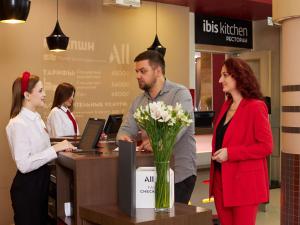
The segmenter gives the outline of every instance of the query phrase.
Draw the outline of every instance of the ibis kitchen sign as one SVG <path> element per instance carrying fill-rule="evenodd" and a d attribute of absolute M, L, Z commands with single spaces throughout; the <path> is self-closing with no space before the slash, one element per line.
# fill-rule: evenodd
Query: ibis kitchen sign
<path fill-rule="evenodd" d="M 252 21 L 240 20 L 230 19 L 226 18 L 205 16 L 197 14 L 195 16 L 195 40 L 196 44 L 203 44 L 223 46 L 242 48 L 246 48 L 251 49 L 252 47 Z"/>

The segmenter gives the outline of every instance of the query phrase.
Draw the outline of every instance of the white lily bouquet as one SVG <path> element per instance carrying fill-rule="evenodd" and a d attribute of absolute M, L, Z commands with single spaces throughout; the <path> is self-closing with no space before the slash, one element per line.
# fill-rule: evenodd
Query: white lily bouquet
<path fill-rule="evenodd" d="M 171 106 L 159 101 L 157 102 L 150 103 L 144 107 L 140 106 L 133 115 L 135 119 L 141 128 L 145 130 L 149 138 L 153 150 L 156 169 L 157 176 L 155 188 L 155 208 L 159 211 L 169 210 L 169 191 L 169 163 L 172 153 L 173 147 L 175 143 L 177 135 L 183 127 L 189 126 L 192 122 L 191 115 L 183 111 L 181 104 L 176 103 L 175 107 Z"/>

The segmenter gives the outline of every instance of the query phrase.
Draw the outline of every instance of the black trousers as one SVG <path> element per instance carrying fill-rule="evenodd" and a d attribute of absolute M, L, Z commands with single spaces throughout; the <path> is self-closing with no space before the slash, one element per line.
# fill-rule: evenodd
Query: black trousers
<path fill-rule="evenodd" d="M 28 173 L 24 174 L 18 171 L 13 181 L 10 192 L 11 195 L 12 205 L 14 212 L 14 219 L 15 225 L 47 225 L 48 209 L 48 192 L 50 177 L 50 170 L 46 164 L 38 169 Z"/>
<path fill-rule="evenodd" d="M 184 203 L 184 204 L 188 204 L 189 201 L 193 192 L 196 180 L 196 176 L 194 175 L 193 175 L 178 183 L 175 183 L 175 202 Z"/>

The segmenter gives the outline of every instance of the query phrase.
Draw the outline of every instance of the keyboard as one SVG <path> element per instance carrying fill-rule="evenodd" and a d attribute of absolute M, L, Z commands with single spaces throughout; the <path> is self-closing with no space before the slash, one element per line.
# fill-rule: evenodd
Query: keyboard
<path fill-rule="evenodd" d="M 93 154 L 100 154 L 103 152 L 101 152 L 96 149 L 84 149 L 86 150 L 80 149 L 74 149 L 70 152 L 78 154 L 90 154 L 88 153 Z"/>

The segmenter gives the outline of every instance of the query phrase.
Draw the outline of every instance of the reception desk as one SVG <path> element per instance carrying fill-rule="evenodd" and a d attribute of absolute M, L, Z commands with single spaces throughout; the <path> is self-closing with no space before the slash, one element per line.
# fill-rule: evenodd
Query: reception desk
<path fill-rule="evenodd" d="M 199 207 L 194 206 L 190 206 L 178 203 L 176 203 L 169 213 L 155 213 L 153 209 L 136 209 L 136 217 L 130 217 L 119 210 L 117 206 L 92 206 L 80 207 L 80 215 L 82 219 L 82 225 L 212 225 L 212 219 L 211 210 Z"/>
<path fill-rule="evenodd" d="M 57 202 L 56 201 L 58 218 L 66 224 L 78 225 L 81 224 L 79 213 L 79 206 L 96 205 L 104 206 L 107 205 L 117 204 L 117 200 L 118 152 L 113 151 L 115 144 L 103 144 L 99 150 L 102 154 L 88 153 L 82 154 L 67 152 L 60 153 L 56 162 L 56 168 Z M 137 166 L 153 166 L 153 153 L 147 153 L 137 152 L 136 157 L 136 162 Z M 65 217 L 64 206 L 64 202 L 71 202 L 73 207 L 73 217 Z"/>
<path fill-rule="evenodd" d="M 79 212 L 79 208 L 88 209 L 88 207 L 93 205 L 101 208 L 106 206 L 117 205 L 117 201 L 118 159 L 118 152 L 112 150 L 116 147 L 114 143 L 100 143 L 100 147 L 98 150 L 100 154 L 95 153 L 77 154 L 79 153 L 63 152 L 59 153 L 56 163 L 56 209 L 57 217 L 66 224 L 71 225 L 81 225 L 82 223 Z M 207 160 L 201 163 L 206 165 L 210 163 L 210 159 L 211 149 L 208 149 L 211 136 L 196 135 L 197 145 L 197 156 L 203 159 L 203 154 L 207 154 Z M 136 166 L 153 166 L 153 153 L 136 152 Z M 65 217 L 64 204 L 71 201 L 73 209 L 73 216 L 69 217 Z M 203 147 L 208 150 L 203 151 Z M 61 140 L 52 140 L 56 142 Z M 77 137 L 75 141 L 79 141 Z M 200 142 L 205 142 L 205 145 Z M 194 216 L 199 216 L 198 214 Z"/>

